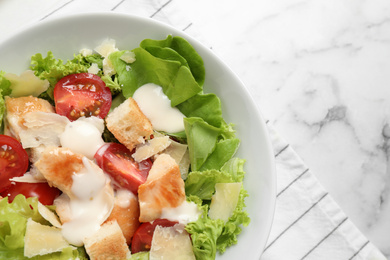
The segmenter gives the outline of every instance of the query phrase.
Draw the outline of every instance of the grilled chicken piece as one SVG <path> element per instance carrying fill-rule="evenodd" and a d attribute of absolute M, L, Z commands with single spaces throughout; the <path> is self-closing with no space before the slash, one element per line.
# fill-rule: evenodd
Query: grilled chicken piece
<path fill-rule="evenodd" d="M 128 245 L 130 245 L 131 240 L 136 230 L 140 224 L 138 219 L 139 217 L 139 206 L 137 198 L 134 194 L 129 191 L 125 190 L 119 190 L 116 195 L 115 200 L 114 207 L 112 211 L 110 216 L 108 217 L 107 222 L 109 221 L 116 220 L 118 223 L 122 231 Z"/>
<path fill-rule="evenodd" d="M 185 196 L 184 181 L 182 180 L 179 167 L 173 158 L 166 154 L 160 154 L 154 162 L 147 179 L 145 183 L 139 186 L 138 193 L 140 208 L 140 222 L 150 222 L 160 217 L 163 209 L 166 208 L 174 208 L 182 204 L 185 200 Z"/>
<path fill-rule="evenodd" d="M 5 118 L 5 129 L 13 136 L 20 141 L 19 135 L 20 131 L 25 128 L 23 124 L 25 123 L 23 118 L 27 113 L 32 112 L 42 112 L 53 113 L 55 112 L 53 106 L 47 101 L 43 99 L 37 98 L 32 96 L 13 98 L 7 96 L 5 99 L 6 110 L 7 112 Z"/>

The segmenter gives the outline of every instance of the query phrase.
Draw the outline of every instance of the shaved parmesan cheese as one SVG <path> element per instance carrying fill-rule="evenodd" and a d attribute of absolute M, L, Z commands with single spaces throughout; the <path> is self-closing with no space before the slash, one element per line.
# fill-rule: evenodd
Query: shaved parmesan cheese
<path fill-rule="evenodd" d="M 113 39 L 106 39 L 100 45 L 95 48 L 95 51 L 105 58 L 106 58 L 113 52 L 118 51 L 118 48 L 116 48 L 116 41 Z"/>
<path fill-rule="evenodd" d="M 171 140 L 171 143 L 163 152 L 170 155 L 176 162 L 179 166 L 181 175 L 184 181 L 187 177 L 190 164 L 189 154 L 187 145 L 176 142 Z"/>
<path fill-rule="evenodd" d="M 84 48 L 80 50 L 79 53 L 83 56 L 85 57 L 93 54 L 93 51 L 92 50 L 87 48 Z"/>
<path fill-rule="evenodd" d="M 216 190 L 214 195 L 212 196 L 209 213 L 209 217 L 212 219 L 221 219 L 226 222 L 231 216 L 237 205 L 242 184 L 240 183 L 218 183 L 214 186 Z"/>
<path fill-rule="evenodd" d="M 29 70 L 22 72 L 19 77 L 16 74 L 8 73 L 3 76 L 11 82 L 11 86 L 10 86 L 12 90 L 11 95 L 13 97 L 19 97 L 33 95 L 31 96 L 37 97 L 43 92 L 47 90 L 50 85 L 48 80 L 42 80 L 36 76 L 33 71 Z"/>
<path fill-rule="evenodd" d="M 102 44 L 96 47 L 95 50 L 98 53 L 103 57 L 104 57 L 103 64 L 103 69 L 104 75 L 111 76 L 115 74 L 116 72 L 111 62 L 108 58 L 109 55 L 113 52 L 119 51 L 117 50 L 119 49 L 115 47 L 116 42 L 112 39 L 106 39 L 106 40 L 102 42 Z"/>
<path fill-rule="evenodd" d="M 89 72 L 87 73 L 98 74 L 100 70 L 100 68 L 99 68 L 97 63 L 92 63 L 90 67 L 89 67 L 87 71 Z"/>
<path fill-rule="evenodd" d="M 32 174 L 28 172 L 23 175 L 24 176 L 18 177 L 14 177 L 9 180 L 15 182 L 32 183 L 42 183 L 47 182 L 44 178 L 42 179 L 38 179 Z"/>
<path fill-rule="evenodd" d="M 38 211 L 44 219 L 46 219 L 49 223 L 55 227 L 59 228 L 61 227 L 61 223 L 59 221 L 58 217 L 50 210 L 45 206 L 39 202 L 38 203 Z"/>
<path fill-rule="evenodd" d="M 71 247 L 66 241 L 61 234 L 61 230 L 55 227 L 43 225 L 34 221 L 30 218 L 27 222 L 25 238 L 24 239 L 25 244 L 24 247 L 24 255 L 30 258 L 39 255 L 43 255 L 55 252 L 61 252 L 64 248 Z"/>
<path fill-rule="evenodd" d="M 103 63 L 103 71 L 104 75 L 108 76 L 112 76 L 112 75 L 116 74 L 116 71 L 112 63 L 108 58 L 104 58 Z"/>
<path fill-rule="evenodd" d="M 56 212 L 59 217 L 61 221 L 61 223 L 65 223 L 71 220 L 72 219 L 72 215 L 70 207 L 70 200 L 69 196 L 64 193 L 61 194 L 61 195 L 54 200 L 54 206 L 56 206 Z"/>
<path fill-rule="evenodd" d="M 136 151 L 132 156 L 136 162 L 139 162 L 148 158 L 162 151 L 168 147 L 171 143 L 171 142 L 168 136 L 163 136 L 161 137 L 156 137 L 150 140 L 149 140 L 144 144 L 142 144 L 137 147 Z"/>
<path fill-rule="evenodd" d="M 119 58 L 122 60 L 126 62 L 127 63 L 132 63 L 136 61 L 135 54 L 134 52 L 127 51 Z"/>
<path fill-rule="evenodd" d="M 179 164 L 180 171 L 182 179 L 185 180 L 187 179 L 189 171 L 190 161 L 189 153 L 188 149 L 187 149 L 185 154 L 183 155 L 182 159 Z"/>
<path fill-rule="evenodd" d="M 150 253 L 150 260 L 170 259 L 195 260 L 195 256 L 193 252 L 192 245 L 189 234 L 185 231 L 182 225 L 176 225 L 172 227 L 168 227 L 156 226 L 152 240 L 151 248 Z"/>
<path fill-rule="evenodd" d="M 179 164 L 187 150 L 188 146 L 184 144 L 179 143 L 174 141 L 171 141 L 171 143 L 164 151 L 164 153 L 168 154 L 175 160 L 177 164 Z"/>

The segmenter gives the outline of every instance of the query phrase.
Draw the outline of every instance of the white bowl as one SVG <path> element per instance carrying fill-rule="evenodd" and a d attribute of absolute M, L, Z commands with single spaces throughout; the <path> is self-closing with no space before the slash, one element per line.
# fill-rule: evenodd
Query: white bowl
<path fill-rule="evenodd" d="M 246 159 L 245 169 L 247 173 L 243 184 L 250 194 L 246 202 L 251 222 L 238 237 L 238 244 L 231 247 L 222 255 L 216 257 L 219 259 L 259 259 L 266 244 L 272 223 L 276 197 L 276 182 L 273 152 L 265 123 L 248 91 L 234 73 L 210 50 L 186 34 L 172 27 L 148 18 L 112 13 L 88 13 L 49 19 L 22 30 L 0 44 L 0 70 L 15 73 L 20 73 L 29 67 L 30 57 L 34 54 L 40 52 L 44 57 L 49 50 L 58 58 L 65 60 L 73 58 L 73 54 L 78 52 L 83 47 L 93 48 L 99 45 L 103 39 L 112 38 L 116 40 L 119 49 L 132 49 L 137 47 L 144 38 L 163 39 L 169 34 L 185 37 L 191 43 L 203 58 L 206 70 L 206 78 L 203 90 L 207 93 L 215 93 L 221 98 L 224 118 L 228 122 L 234 123 L 241 142 L 237 157 Z"/>

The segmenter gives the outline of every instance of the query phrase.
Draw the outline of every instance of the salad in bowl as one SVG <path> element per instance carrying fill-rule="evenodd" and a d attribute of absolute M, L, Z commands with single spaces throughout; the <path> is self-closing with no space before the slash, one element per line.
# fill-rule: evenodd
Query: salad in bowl
<path fill-rule="evenodd" d="M 252 216 L 246 206 L 248 200 L 251 204 L 252 187 L 247 184 L 247 158 L 240 156 L 241 142 L 234 125 L 223 117 L 224 98 L 207 90 L 207 67 L 196 47 L 182 35 L 168 34 L 159 38 L 142 38 L 136 46 L 123 47 L 112 37 L 101 38 L 97 45 L 80 48 L 67 58 L 60 59 L 54 50 L 39 51 L 29 57 L 29 65 L 18 74 L 0 67 L 0 117 L 1 121 L 0 154 L 0 258 L 13 259 L 213 259 L 225 256 L 239 241 L 248 239 L 247 226 L 259 220 L 257 213 Z M 266 234 L 269 230 L 257 230 Z"/>

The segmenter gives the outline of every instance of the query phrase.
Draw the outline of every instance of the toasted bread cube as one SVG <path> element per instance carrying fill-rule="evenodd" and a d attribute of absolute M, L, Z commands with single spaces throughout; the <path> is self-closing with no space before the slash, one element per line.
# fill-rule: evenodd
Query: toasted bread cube
<path fill-rule="evenodd" d="M 173 158 L 166 154 L 160 154 L 154 162 L 147 179 L 145 183 L 139 186 L 138 193 L 140 208 L 140 222 L 150 222 L 160 217 L 162 212 L 163 208 L 174 208 L 185 202 L 185 196 L 184 181 L 182 180 L 179 167 Z"/>
<path fill-rule="evenodd" d="M 89 256 L 91 260 L 100 260 L 113 259 L 124 260 L 130 258 L 130 252 L 129 248 L 126 243 L 126 240 L 122 233 L 120 227 L 116 221 L 105 222 L 101 227 L 96 233 L 89 237 L 84 240 L 84 244 L 86 251 Z"/>
<path fill-rule="evenodd" d="M 149 138 L 153 133 L 152 125 L 149 120 L 142 112 L 133 98 L 129 98 L 116 108 L 106 117 L 106 121 L 107 127 L 112 134 L 117 138 L 119 142 L 123 144 L 131 151 L 137 145 L 144 142 L 144 138 Z"/>
<path fill-rule="evenodd" d="M 5 118 L 5 127 L 9 133 L 17 139 L 20 140 L 19 135 L 20 131 L 25 128 L 23 124 L 25 123 L 23 118 L 27 113 L 32 112 L 42 112 L 53 113 L 55 112 L 53 106 L 47 101 L 43 99 L 37 98 L 32 96 L 13 98 L 7 96 L 5 99 L 6 110 L 7 112 Z"/>
<path fill-rule="evenodd" d="M 139 220 L 139 206 L 137 198 L 134 194 L 129 191 L 125 190 L 119 190 L 116 195 L 113 209 L 110 215 L 107 220 L 107 222 L 114 220 L 116 220 L 120 227 L 122 231 L 128 245 L 130 245 L 132 238 L 136 230 L 140 224 L 138 218 Z"/>

